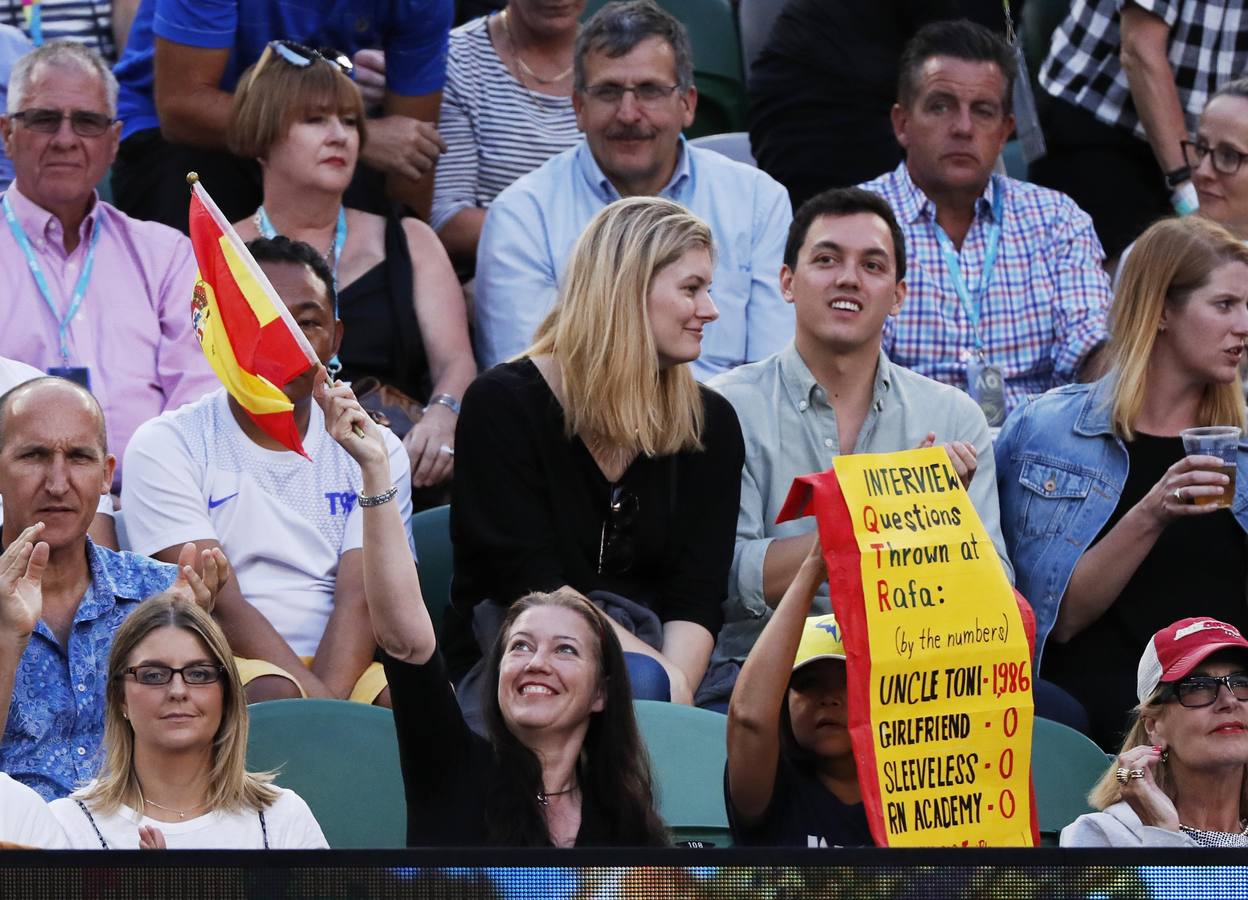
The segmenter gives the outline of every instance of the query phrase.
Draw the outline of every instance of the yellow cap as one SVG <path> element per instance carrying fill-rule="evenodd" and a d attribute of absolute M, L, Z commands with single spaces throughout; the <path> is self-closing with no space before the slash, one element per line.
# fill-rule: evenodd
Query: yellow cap
<path fill-rule="evenodd" d="M 806 664 L 823 659 L 846 660 L 842 631 L 833 614 L 808 617 L 803 627 L 799 645 L 793 665 L 794 671 Z"/>

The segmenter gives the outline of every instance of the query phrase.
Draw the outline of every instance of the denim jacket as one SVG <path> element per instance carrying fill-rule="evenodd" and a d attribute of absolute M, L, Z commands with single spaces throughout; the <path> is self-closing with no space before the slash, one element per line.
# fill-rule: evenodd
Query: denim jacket
<path fill-rule="evenodd" d="M 1019 406 L 1010 414 L 995 443 L 1002 532 L 1015 571 L 1017 588 L 1032 605 L 1036 618 L 1035 665 L 1038 671 L 1043 647 L 1057 617 L 1059 606 L 1077 562 L 1105 526 L 1117 506 L 1128 472 L 1128 454 L 1124 442 L 1114 434 L 1111 423 L 1112 384 L 1105 378 L 1092 384 L 1073 384 L 1056 388 Z M 1232 512 L 1241 528 L 1248 532 L 1248 443 L 1239 443 L 1238 472 Z"/>

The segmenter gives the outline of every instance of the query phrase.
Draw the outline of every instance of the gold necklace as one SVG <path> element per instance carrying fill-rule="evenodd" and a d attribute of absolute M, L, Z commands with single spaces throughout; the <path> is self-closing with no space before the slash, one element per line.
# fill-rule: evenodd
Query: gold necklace
<path fill-rule="evenodd" d="M 207 805 L 205 801 L 184 811 L 171 808 L 152 801 L 146 800 L 143 796 L 141 786 L 138 790 L 140 800 L 144 807 L 150 806 L 168 812 L 178 815 L 179 820 L 184 820 L 188 814 Z"/>
<path fill-rule="evenodd" d="M 545 78 L 539 75 L 523 60 L 509 27 L 508 16 L 509 10 L 504 8 L 500 18 L 502 28 L 512 52 L 512 55 L 521 71 L 534 81 L 542 85 L 550 85 L 561 81 L 569 76 L 573 70 L 573 65 L 569 65 L 565 70 L 550 78 Z"/>

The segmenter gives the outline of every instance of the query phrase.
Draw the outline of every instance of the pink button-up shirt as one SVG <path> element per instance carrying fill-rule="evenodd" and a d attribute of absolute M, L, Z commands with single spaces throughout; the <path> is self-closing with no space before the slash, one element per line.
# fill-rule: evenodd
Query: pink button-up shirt
<path fill-rule="evenodd" d="M 197 268 L 188 238 L 163 224 L 133 219 L 98 198 L 80 228 L 79 243 L 72 253 L 65 253 L 61 221 L 22 195 L 16 182 L 5 192 L 44 274 L 61 315 L 66 311 L 87 255 L 93 223 L 101 228 L 90 281 L 79 309 L 68 329 L 69 365 L 89 368 L 92 391 L 104 409 L 110 450 L 120 462 L 130 436 L 142 422 L 197 398 L 219 386 L 201 351 L 191 325 L 191 299 Z M 0 354 L 45 370 L 62 365 L 58 323 L 42 297 L 20 247 L 7 223 L 0 217 Z"/>

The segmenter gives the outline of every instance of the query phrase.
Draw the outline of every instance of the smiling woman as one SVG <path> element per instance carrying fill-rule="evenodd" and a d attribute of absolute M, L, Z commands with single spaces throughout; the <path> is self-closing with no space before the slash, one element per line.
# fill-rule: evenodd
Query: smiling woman
<path fill-rule="evenodd" d="M 54 801 L 49 807 L 66 832 L 71 848 L 86 849 L 311 849 L 327 847 L 322 832 L 304 801 L 292 792 L 271 784 L 272 774 L 246 772 L 247 712 L 241 681 L 224 636 L 209 614 L 190 601 L 160 594 L 139 605 L 117 631 L 109 657 L 104 747 L 105 757 L 96 780 L 69 797 Z"/>
<path fill-rule="evenodd" d="M 1061 832 L 1061 846 L 1187 846 L 1248 847 L 1248 642 L 1234 626 L 1207 617 L 1185 618 L 1162 629 L 1148 642 L 1138 666 L 1137 692 L 1139 703 L 1119 754 L 1088 798 L 1100 812 L 1083 816 Z"/>

